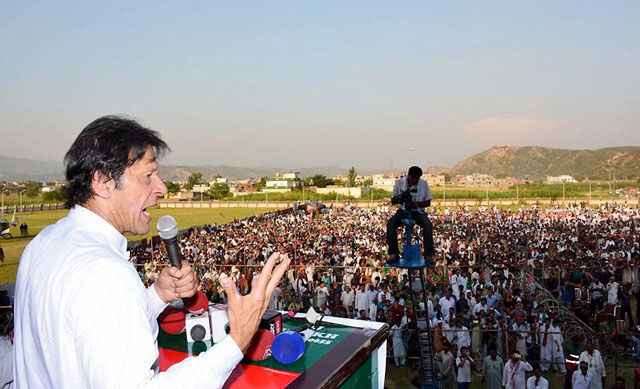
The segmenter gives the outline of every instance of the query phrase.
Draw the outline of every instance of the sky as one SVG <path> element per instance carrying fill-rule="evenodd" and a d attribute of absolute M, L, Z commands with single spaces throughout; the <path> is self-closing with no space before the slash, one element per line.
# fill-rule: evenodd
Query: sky
<path fill-rule="evenodd" d="M 640 1 L 401 1 L 281 1 L 259 2 L 177 1 L 4 1 L 0 2 L 0 154 L 31 159 L 60 161 L 79 132 L 95 118 L 108 114 L 126 115 L 161 133 L 173 151 L 161 163 L 295 168 L 321 166 L 358 167 L 363 169 L 402 168 L 413 164 L 449 167 L 461 159 L 496 145 L 534 145 L 578 149 L 640 144 Z"/>

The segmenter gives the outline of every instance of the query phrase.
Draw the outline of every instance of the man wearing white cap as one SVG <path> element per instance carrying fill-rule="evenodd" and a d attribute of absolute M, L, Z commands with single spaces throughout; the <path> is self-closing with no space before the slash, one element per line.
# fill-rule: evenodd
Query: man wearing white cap
<path fill-rule="evenodd" d="M 502 384 L 505 389 L 525 389 L 525 372 L 529 372 L 533 370 L 531 365 L 523 359 L 521 360 L 522 356 L 518 353 L 513 353 L 511 359 L 505 364 Z"/>

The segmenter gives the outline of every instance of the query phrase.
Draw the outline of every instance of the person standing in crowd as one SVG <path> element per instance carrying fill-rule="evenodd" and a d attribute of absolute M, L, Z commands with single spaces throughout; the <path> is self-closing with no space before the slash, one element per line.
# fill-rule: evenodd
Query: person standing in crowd
<path fill-rule="evenodd" d="M 390 330 L 392 342 L 393 356 L 396 367 L 403 366 L 405 365 L 406 357 L 406 349 L 404 339 L 404 328 L 401 322 L 401 318 L 398 318 L 393 324 Z"/>
<path fill-rule="evenodd" d="M 458 368 L 458 375 L 457 379 L 458 385 L 458 389 L 469 389 L 472 378 L 471 374 L 472 366 L 476 362 L 468 356 L 468 347 L 463 347 L 460 351 L 460 356 L 456 358 L 456 365 Z"/>
<path fill-rule="evenodd" d="M 593 378 L 592 389 L 604 389 L 606 378 L 606 369 L 600 352 L 594 348 L 593 342 L 588 342 L 585 347 L 587 349 L 581 353 L 579 360 L 581 364 L 586 362 L 589 372 Z"/>
<path fill-rule="evenodd" d="M 363 310 L 367 311 L 369 310 L 368 299 L 368 295 L 365 289 L 365 285 L 364 284 L 360 284 L 360 288 L 356 291 L 355 298 L 355 307 L 357 311 Z"/>
<path fill-rule="evenodd" d="M 354 286 L 350 287 L 346 286 L 348 287 L 345 287 L 341 295 L 341 303 L 345 310 L 346 310 L 350 309 L 348 308 L 354 306 L 355 298 L 355 288 Z"/>
<path fill-rule="evenodd" d="M 564 351 L 564 339 L 562 334 L 562 330 L 559 324 L 558 319 L 554 318 L 552 322 L 550 331 L 552 332 L 553 350 L 552 349 L 553 361 L 553 370 L 560 371 L 562 375 L 566 374 L 565 358 Z"/>
<path fill-rule="evenodd" d="M 319 307 L 326 305 L 327 299 L 327 297 L 329 294 L 328 290 L 327 290 L 325 282 L 320 282 L 319 286 L 317 286 L 315 291 L 316 293 L 316 298 L 317 302 L 316 306 Z"/>
<path fill-rule="evenodd" d="M 460 354 L 460 350 L 464 347 L 469 348 L 471 344 L 471 339 L 468 328 L 462 325 L 462 319 L 458 317 L 455 321 L 455 329 L 458 348 L 458 354 Z"/>
<path fill-rule="evenodd" d="M 454 388 L 457 381 L 457 368 L 455 364 L 456 360 L 452 352 L 452 349 L 455 349 L 455 345 L 451 345 L 444 342 L 443 349 L 436 354 L 435 361 L 437 365 L 439 373 L 443 378 L 445 388 Z"/>
<path fill-rule="evenodd" d="M 532 366 L 522 358 L 520 354 L 514 352 L 510 360 L 505 364 L 502 384 L 505 389 L 525 389 L 525 372 L 529 372 L 533 370 Z"/>
<path fill-rule="evenodd" d="M 377 315 L 378 305 L 378 301 L 377 297 L 372 298 L 372 302 L 369 308 L 369 316 L 370 320 L 375 320 L 375 319 Z"/>
<path fill-rule="evenodd" d="M 538 340 L 540 347 L 540 367 L 543 372 L 547 372 L 550 367 L 550 363 L 553 359 L 553 335 L 551 332 L 551 319 L 547 317 L 545 320 L 543 325 L 539 328 L 538 333 Z"/>
<path fill-rule="evenodd" d="M 593 381 L 594 379 L 592 373 L 588 371 L 588 363 L 583 361 L 579 365 L 579 369 L 574 372 L 572 376 L 572 389 L 593 389 Z"/>
<path fill-rule="evenodd" d="M 516 349 L 521 356 L 527 357 L 527 341 L 529 338 L 530 327 L 524 320 L 524 316 L 516 316 L 515 319 L 516 322 L 513 326 L 513 331 L 515 332 L 516 344 Z"/>
<path fill-rule="evenodd" d="M 613 389 L 626 389 L 626 385 L 625 380 L 623 377 L 616 377 L 615 383 Z"/>
<path fill-rule="evenodd" d="M 502 389 L 502 383 L 504 371 L 504 363 L 501 357 L 497 355 L 497 350 L 493 347 L 490 351 L 490 355 L 484 358 L 483 362 L 482 375 L 482 379 L 484 383 L 484 389 Z"/>
<path fill-rule="evenodd" d="M 632 284 L 627 282 L 621 289 L 619 295 L 620 299 L 621 313 L 621 320 L 626 321 L 627 317 L 629 320 L 629 328 L 634 327 L 634 322 L 631 310 L 631 294 L 632 296 L 631 290 Z"/>
<path fill-rule="evenodd" d="M 617 305 L 618 303 L 619 285 L 614 275 L 611 275 L 610 280 L 606 287 L 607 292 L 608 296 L 608 303 L 610 304 Z"/>
<path fill-rule="evenodd" d="M 534 371 L 534 375 L 528 378 L 527 382 L 526 389 L 549 389 L 549 384 L 548 380 L 541 375 L 541 371 L 538 367 Z"/>

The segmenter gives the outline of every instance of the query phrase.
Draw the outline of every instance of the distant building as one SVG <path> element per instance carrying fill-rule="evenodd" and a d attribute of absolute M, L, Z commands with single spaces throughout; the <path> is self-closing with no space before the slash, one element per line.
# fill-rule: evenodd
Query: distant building
<path fill-rule="evenodd" d="M 277 173 L 276 174 L 276 180 L 298 180 L 301 178 L 299 177 L 300 173 L 299 172 L 295 172 L 291 171 L 292 172 L 286 172 L 281 174 Z"/>
<path fill-rule="evenodd" d="M 444 175 L 424 174 L 423 174 L 422 178 L 428 183 L 430 187 L 437 186 L 444 186 L 445 184 L 445 177 Z"/>
<path fill-rule="evenodd" d="M 350 187 L 334 186 L 329 186 L 325 188 L 317 188 L 315 193 L 322 194 L 328 194 L 332 193 L 341 195 L 346 196 L 350 196 L 356 198 L 361 198 L 362 194 L 362 187 L 354 187 L 348 188 Z"/>
<path fill-rule="evenodd" d="M 561 175 L 559 176 L 547 176 L 546 181 L 549 184 L 572 183 L 576 183 L 577 181 L 572 176 L 568 175 Z"/>
<path fill-rule="evenodd" d="M 484 174 L 479 174 L 475 173 L 470 175 L 465 176 L 464 181 L 464 185 L 469 186 L 492 186 L 495 184 L 495 180 L 493 176 L 488 175 Z"/>
<path fill-rule="evenodd" d="M 286 180 L 270 180 L 265 182 L 265 189 L 285 189 L 290 190 L 294 188 L 298 185 L 298 181 Z"/>
<path fill-rule="evenodd" d="M 197 193 L 203 193 L 208 191 L 211 187 L 212 186 L 208 183 L 204 183 L 202 184 L 197 184 L 193 186 L 192 191 L 192 192 Z"/>

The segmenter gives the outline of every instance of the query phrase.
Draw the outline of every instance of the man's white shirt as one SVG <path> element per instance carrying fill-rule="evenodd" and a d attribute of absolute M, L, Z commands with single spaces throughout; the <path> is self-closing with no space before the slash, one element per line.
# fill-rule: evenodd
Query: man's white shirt
<path fill-rule="evenodd" d="M 536 379 L 535 375 L 528 378 L 527 383 L 526 389 L 548 389 L 549 387 L 548 380 L 541 376 L 536 385 Z"/>
<path fill-rule="evenodd" d="M 156 342 L 158 331 L 157 318 L 167 305 L 158 296 L 153 285 L 145 289 L 133 265 L 129 263 L 125 237 L 106 221 L 86 208 L 75 206 L 66 217 L 39 233 L 26 248 L 21 258 L 16 283 L 15 324 L 15 387 L 44 388 L 83 388 L 127 388 L 134 387 L 157 388 L 193 387 L 220 388 L 244 355 L 230 336 L 197 357 L 190 357 L 161 373 L 157 373 L 158 348 Z"/>
<path fill-rule="evenodd" d="M 433 200 L 433 197 L 427 182 L 423 179 L 419 179 L 416 186 L 417 192 L 415 193 L 411 193 L 413 202 L 419 202 L 424 201 Z M 407 175 L 395 181 L 393 190 L 392 195 L 394 197 L 399 195 L 407 189 Z M 416 210 L 421 213 L 425 212 L 425 207 L 420 207 Z M 399 204 L 398 207 L 404 210 L 404 204 Z"/>

